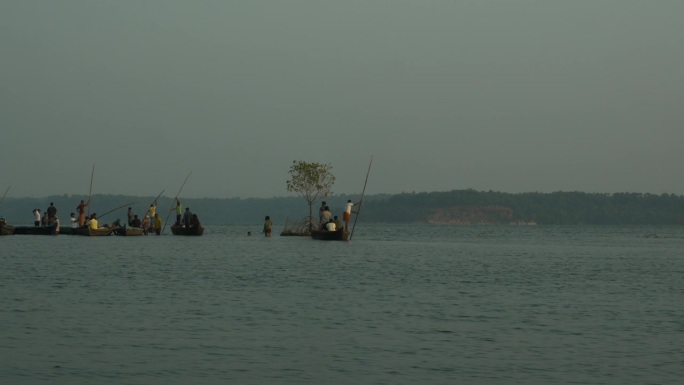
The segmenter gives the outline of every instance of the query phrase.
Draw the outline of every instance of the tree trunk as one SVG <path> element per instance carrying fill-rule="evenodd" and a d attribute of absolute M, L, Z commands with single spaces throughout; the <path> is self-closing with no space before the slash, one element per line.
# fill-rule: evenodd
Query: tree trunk
<path fill-rule="evenodd" d="M 313 213 L 312 208 L 312 202 L 309 202 L 309 230 L 311 230 L 314 228 L 313 221 L 314 221 L 312 213 Z"/>

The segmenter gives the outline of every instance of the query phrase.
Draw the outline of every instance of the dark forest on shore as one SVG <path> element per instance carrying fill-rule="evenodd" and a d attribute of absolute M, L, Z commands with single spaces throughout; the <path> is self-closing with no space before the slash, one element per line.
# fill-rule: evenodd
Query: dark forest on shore
<path fill-rule="evenodd" d="M 595 225 L 684 224 L 684 196 L 672 194 L 558 192 L 550 193 L 509 193 L 468 189 L 443 192 L 432 192 L 366 195 L 361 208 L 361 221 L 371 223 L 408 222 L 466 224 L 590 224 Z M 283 226 L 286 221 L 295 222 L 304 219 L 308 214 L 308 206 L 302 197 L 275 197 L 271 198 L 204 198 L 182 199 L 182 204 L 198 214 L 203 223 L 211 225 L 230 224 L 259 224 L 267 214 L 273 219 L 276 226 Z M 81 199 L 87 200 L 87 196 L 63 194 L 38 198 L 6 198 L 0 208 L 0 214 L 12 224 L 20 225 L 33 223 L 33 208 L 44 210 L 53 202 L 58 209 L 58 214 L 62 221 L 67 221 Z M 106 215 L 102 220 L 106 223 L 125 218 L 128 203 L 136 214 L 143 214 L 156 197 L 150 196 L 138 196 L 98 194 L 93 196 L 90 211 L 101 214 L 123 205 L 124 207 Z M 342 194 L 325 198 L 333 214 L 341 216 L 342 208 L 348 198 L 358 202 L 359 196 Z M 173 205 L 173 198 L 161 196 L 157 203 L 161 219 L 166 219 Z"/>

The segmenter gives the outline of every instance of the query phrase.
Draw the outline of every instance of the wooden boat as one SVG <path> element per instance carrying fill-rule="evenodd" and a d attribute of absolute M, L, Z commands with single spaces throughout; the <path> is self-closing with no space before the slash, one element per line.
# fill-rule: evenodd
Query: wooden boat
<path fill-rule="evenodd" d="M 186 227 L 175 224 L 171 226 L 172 235 L 198 236 L 202 235 L 204 231 L 204 227 L 200 224 L 196 226 Z"/>
<path fill-rule="evenodd" d="M 5 220 L 0 220 L 0 236 L 6 235 L 10 235 L 14 234 L 15 230 L 15 227 L 8 224 L 7 224 Z"/>
<path fill-rule="evenodd" d="M 64 235 L 73 235 L 76 229 L 78 228 L 73 228 L 69 226 L 60 226 L 59 230 L 59 234 Z"/>
<path fill-rule="evenodd" d="M 339 230 L 333 231 L 325 231 L 311 229 L 311 235 L 312 239 L 319 240 L 326 240 L 333 241 L 331 240 L 344 241 L 351 240 L 354 231 L 355 225 L 359 215 L 361 205 L 365 192 L 366 186 L 372 163 L 372 156 L 369 164 L 367 173 L 366 178 L 359 203 L 359 207 L 356 212 L 356 217 L 354 221 L 354 224 L 351 229 L 351 232 L 345 230 L 344 227 L 340 227 Z"/>
<path fill-rule="evenodd" d="M 311 230 L 311 235 L 312 239 L 320 240 L 335 241 L 345 241 L 349 239 L 350 232 L 344 230 L 344 229 L 333 231 L 329 231 Z"/>
<path fill-rule="evenodd" d="M 96 229 L 92 229 L 86 226 L 84 226 L 72 230 L 72 235 L 95 236 L 106 236 L 111 235 L 115 228 L 104 227 Z"/>
<path fill-rule="evenodd" d="M 56 235 L 58 229 L 56 223 L 51 225 L 45 226 L 15 226 L 14 235 Z"/>
<path fill-rule="evenodd" d="M 114 230 L 114 234 L 120 236 L 140 236 L 145 234 L 145 233 L 144 229 L 138 227 L 134 227 L 126 225 L 122 226 L 124 227 L 119 227 L 115 229 Z"/>

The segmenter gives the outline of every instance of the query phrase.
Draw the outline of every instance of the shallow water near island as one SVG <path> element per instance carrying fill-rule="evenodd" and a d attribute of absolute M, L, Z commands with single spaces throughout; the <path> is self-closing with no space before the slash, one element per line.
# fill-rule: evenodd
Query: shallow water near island
<path fill-rule="evenodd" d="M 144 237 L 0 236 L 0 381 L 9 384 L 421 384 L 676 384 L 684 377 L 684 282 L 684 227 L 478 226 L 366 224 L 358 226 L 351 242 L 327 242 L 298 237 L 260 236 L 260 226 L 208 226 L 204 237 L 150 236 Z"/>

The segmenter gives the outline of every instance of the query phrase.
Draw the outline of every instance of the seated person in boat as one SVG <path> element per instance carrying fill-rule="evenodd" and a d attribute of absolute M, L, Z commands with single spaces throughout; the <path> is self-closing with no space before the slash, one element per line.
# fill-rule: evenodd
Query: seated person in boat
<path fill-rule="evenodd" d="M 198 227 L 200 226 L 200 222 L 197 215 L 196 214 L 192 214 L 189 227 Z"/>
<path fill-rule="evenodd" d="M 325 229 L 328 231 L 336 231 L 336 225 L 333 220 L 334 219 L 330 219 L 328 223 L 326 225 Z"/>
<path fill-rule="evenodd" d="M 87 224 L 88 225 L 90 229 L 94 229 L 94 230 L 98 229 L 98 222 L 97 218 L 96 213 L 93 213 L 90 217 L 90 218 Z"/>
<path fill-rule="evenodd" d="M 141 226 L 141 221 L 138 216 L 139 215 L 134 215 L 133 219 L 131 222 L 131 226 L 134 227 L 140 228 Z"/>
<path fill-rule="evenodd" d="M 185 225 L 185 227 L 189 227 L 191 226 L 192 218 L 193 215 L 188 206 L 185 210 L 185 212 L 182 219 L 183 225 Z"/>
<path fill-rule="evenodd" d="M 340 229 L 342 227 L 342 223 L 338 217 L 339 216 L 334 216 L 333 220 L 336 229 Z"/>

